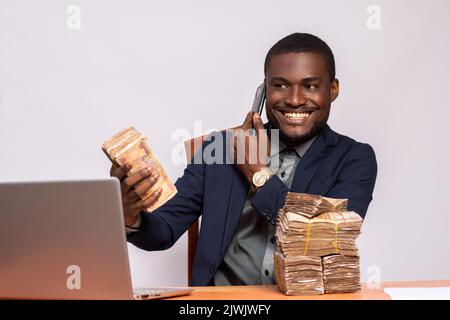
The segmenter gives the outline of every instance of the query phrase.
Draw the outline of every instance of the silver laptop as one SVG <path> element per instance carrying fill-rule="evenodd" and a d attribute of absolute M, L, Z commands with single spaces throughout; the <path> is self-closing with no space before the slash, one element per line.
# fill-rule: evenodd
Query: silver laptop
<path fill-rule="evenodd" d="M 143 299 L 161 298 L 188 294 L 193 290 L 189 288 L 142 288 L 133 290 L 131 280 L 122 209 L 119 180 L 113 178 L 98 180 L 38 182 L 14 182 L 0 183 L 0 298 L 51 299 Z"/>

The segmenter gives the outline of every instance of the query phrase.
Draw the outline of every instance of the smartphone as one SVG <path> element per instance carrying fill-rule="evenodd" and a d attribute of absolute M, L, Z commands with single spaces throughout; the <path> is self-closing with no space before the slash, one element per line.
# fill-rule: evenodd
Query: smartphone
<path fill-rule="evenodd" d="M 258 85 L 255 95 L 251 111 L 259 113 L 261 116 L 263 110 L 266 98 L 266 89 L 264 81 L 259 87 Z M 249 130 L 250 135 L 255 136 L 257 132 L 253 128 Z"/>
<path fill-rule="evenodd" d="M 266 89 L 264 81 L 260 86 L 258 86 L 256 91 L 255 96 L 251 110 L 254 112 L 258 112 L 261 116 L 263 110 L 266 98 Z"/>

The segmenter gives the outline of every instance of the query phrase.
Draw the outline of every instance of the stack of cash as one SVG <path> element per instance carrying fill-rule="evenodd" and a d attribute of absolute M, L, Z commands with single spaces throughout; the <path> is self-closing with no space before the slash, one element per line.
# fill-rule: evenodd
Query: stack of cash
<path fill-rule="evenodd" d="M 362 219 L 356 212 L 347 211 L 347 200 L 326 198 L 314 195 L 298 194 L 290 192 L 287 197 L 285 206 L 279 210 L 275 234 L 276 246 L 275 260 L 277 283 L 280 290 L 286 294 L 295 295 L 354 292 L 360 289 L 359 253 L 356 244 L 356 240 L 360 233 Z M 324 208 L 333 210 L 323 212 Z"/>
<path fill-rule="evenodd" d="M 144 168 L 149 167 L 156 169 L 159 174 L 158 180 L 146 193 L 142 198 L 144 200 L 151 196 L 155 191 L 161 188 L 162 192 L 159 198 L 154 204 L 147 208 L 148 212 L 154 211 L 174 196 L 177 192 L 176 188 L 166 173 L 159 161 L 154 155 L 149 146 L 147 139 L 133 127 L 129 127 L 119 132 L 106 141 L 102 146 L 102 150 L 116 167 L 127 165 L 131 168 L 127 173 L 130 175 Z"/>
<path fill-rule="evenodd" d="M 359 256 L 330 255 L 322 258 L 323 270 L 323 277 L 325 293 L 348 293 L 357 291 L 361 289 L 360 278 Z"/>
<path fill-rule="evenodd" d="M 274 257 L 275 272 L 279 289 L 286 295 L 313 295 L 324 294 L 324 286 L 323 279 L 322 262 L 320 257 L 300 256 L 285 256 L 275 250 Z"/>
<path fill-rule="evenodd" d="M 352 256 L 358 256 L 358 251 L 356 244 L 356 240 L 359 235 L 362 222 L 361 217 L 353 211 L 335 212 L 327 212 L 313 218 L 309 219 L 296 212 L 286 211 L 284 208 L 279 211 L 277 227 L 275 235 L 277 241 L 279 245 L 280 251 L 284 254 L 291 254 L 320 257 L 331 254 L 340 254 Z"/>
<path fill-rule="evenodd" d="M 303 193 L 299 193 L 289 192 L 286 198 L 284 210 L 288 211 L 292 211 L 302 215 L 308 218 L 311 218 L 320 214 L 327 212 L 339 212 L 346 211 L 348 200 L 346 199 L 341 199 L 329 198 L 321 196 Z"/>

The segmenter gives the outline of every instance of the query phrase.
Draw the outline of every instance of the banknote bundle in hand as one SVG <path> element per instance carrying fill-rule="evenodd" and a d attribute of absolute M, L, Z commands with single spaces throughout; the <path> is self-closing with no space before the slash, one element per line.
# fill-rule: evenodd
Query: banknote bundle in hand
<path fill-rule="evenodd" d="M 173 197 L 177 193 L 177 189 L 167 175 L 159 160 L 155 157 L 149 146 L 147 139 L 133 127 L 129 127 L 119 132 L 106 141 L 102 146 L 102 150 L 116 167 L 128 165 L 132 168 L 126 173 L 130 175 L 144 168 L 150 167 L 156 169 L 159 174 L 158 180 L 146 193 L 142 198 L 144 200 L 151 196 L 154 192 L 160 188 L 162 189 L 161 195 L 154 204 L 148 207 L 146 211 L 151 212 L 161 206 Z"/>
<path fill-rule="evenodd" d="M 362 219 L 357 213 L 347 210 L 347 200 L 326 198 L 320 196 L 294 193 L 290 192 L 287 196 L 285 206 L 279 210 L 275 234 L 276 246 L 275 260 L 277 283 L 281 291 L 290 295 L 301 295 L 354 292 L 360 289 L 359 255 L 356 241 L 360 233 Z M 323 211 L 325 207 L 333 211 Z M 320 268 L 317 267 L 320 260 Z"/>

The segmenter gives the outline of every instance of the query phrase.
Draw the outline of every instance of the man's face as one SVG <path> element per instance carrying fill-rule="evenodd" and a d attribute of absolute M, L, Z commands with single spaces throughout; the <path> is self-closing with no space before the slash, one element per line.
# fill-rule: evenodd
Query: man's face
<path fill-rule="evenodd" d="M 273 128 L 280 129 L 280 137 L 286 142 L 293 145 L 305 142 L 315 136 L 326 125 L 329 115 L 331 102 L 335 100 L 339 91 L 339 84 L 337 78 L 330 82 L 330 77 L 325 60 L 320 54 L 311 52 L 303 52 L 299 53 L 289 53 L 276 55 L 272 57 L 266 73 L 267 103 L 267 116 Z"/>

